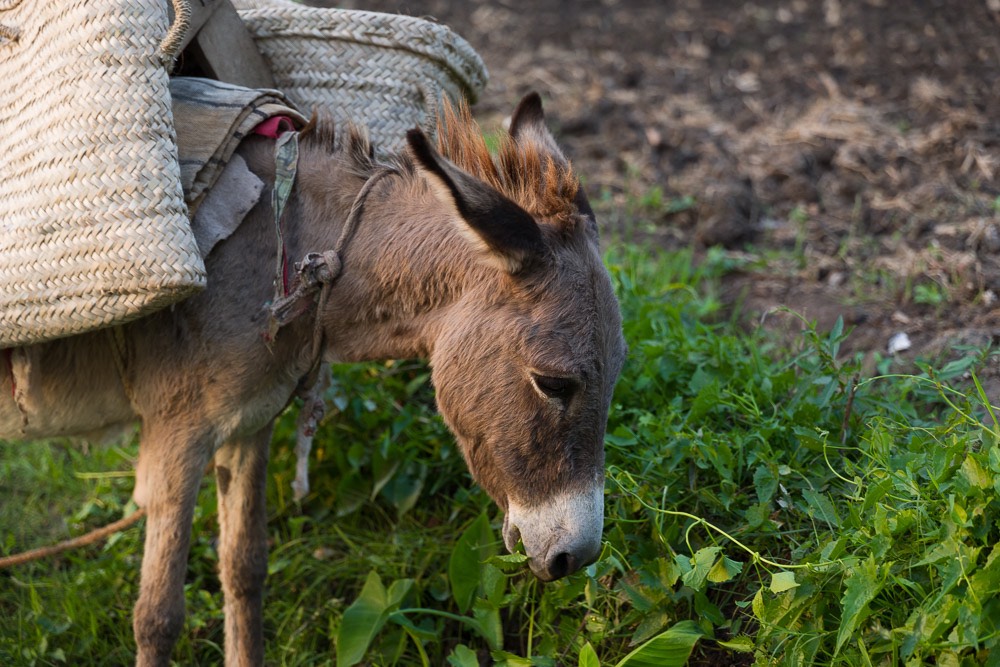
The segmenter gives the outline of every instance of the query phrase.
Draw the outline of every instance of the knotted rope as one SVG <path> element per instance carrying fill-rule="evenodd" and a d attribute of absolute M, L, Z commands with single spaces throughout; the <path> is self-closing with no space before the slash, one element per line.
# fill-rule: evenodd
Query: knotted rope
<path fill-rule="evenodd" d="M 314 309 L 314 317 L 309 369 L 300 380 L 297 392 L 304 400 L 297 424 L 296 477 L 292 485 L 296 502 L 300 500 L 309 492 L 308 457 L 316 430 L 326 411 L 325 392 L 330 383 L 330 371 L 322 372 L 322 357 L 324 338 L 322 314 L 326 308 L 331 288 L 343 270 L 343 252 L 358 225 L 368 194 L 382 178 L 398 171 L 389 167 L 383 167 L 371 175 L 356 195 L 334 248 L 323 252 L 309 252 L 295 266 L 294 288 L 289 294 L 287 282 L 286 250 L 282 225 L 283 214 L 296 179 L 298 155 L 298 132 L 286 132 L 277 138 L 275 153 L 275 182 L 272 191 L 272 205 L 277 245 L 275 272 L 275 296 L 268 308 L 269 322 L 264 338 L 271 344 L 281 328 L 309 310 Z"/>
<path fill-rule="evenodd" d="M 161 42 L 159 48 L 161 61 L 165 66 L 169 67 L 177 56 L 190 27 L 192 14 L 189 0 L 171 0 L 174 13 L 174 20 L 167 33 Z"/>
<path fill-rule="evenodd" d="M 382 167 L 369 177 L 356 196 L 334 248 L 328 251 L 307 253 L 295 266 L 296 273 L 295 287 L 291 293 L 274 300 L 269 308 L 271 324 L 267 335 L 271 341 L 280 329 L 315 305 L 315 319 L 311 354 L 313 370 L 318 367 L 322 353 L 323 333 L 321 314 L 325 307 L 329 297 L 330 288 L 343 271 L 343 252 L 358 225 L 364 209 L 365 202 L 370 192 L 381 179 L 389 175 L 398 174 L 397 169 L 390 167 Z M 313 297 L 318 291 L 319 295 L 313 304 Z"/>

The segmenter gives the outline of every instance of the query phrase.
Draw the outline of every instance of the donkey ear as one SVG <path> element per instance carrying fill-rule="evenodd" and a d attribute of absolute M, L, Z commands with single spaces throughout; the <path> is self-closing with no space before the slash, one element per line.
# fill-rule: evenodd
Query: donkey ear
<path fill-rule="evenodd" d="M 522 142 L 532 141 L 543 149 L 555 160 L 565 165 L 568 161 L 561 151 L 546 125 L 540 95 L 536 92 L 530 92 L 518 104 L 511 117 L 509 133 L 515 141 Z M 586 220 L 586 227 L 596 240 L 599 236 L 595 215 L 581 184 L 578 190 L 574 202 L 579 212 Z"/>
<path fill-rule="evenodd" d="M 421 129 L 411 129 L 407 134 L 409 149 L 417 164 L 432 181 L 439 198 L 453 204 L 466 225 L 467 235 L 482 247 L 488 258 L 495 261 L 505 270 L 512 274 L 519 271 L 534 258 L 542 257 L 546 249 L 540 228 L 531 215 L 491 186 L 467 173 L 437 153 Z"/>
<path fill-rule="evenodd" d="M 519 103 L 512 114 L 508 133 L 518 142 L 531 142 L 540 147 L 549 155 L 559 163 L 564 164 L 568 162 L 547 127 L 542 106 L 541 98 L 537 92 L 530 92 Z"/>
<path fill-rule="evenodd" d="M 544 118 L 544 114 L 540 95 L 533 91 L 524 96 L 515 109 L 511 117 L 509 133 L 515 138 L 518 138 L 521 133 L 528 127 L 538 127 L 545 128 Z"/>

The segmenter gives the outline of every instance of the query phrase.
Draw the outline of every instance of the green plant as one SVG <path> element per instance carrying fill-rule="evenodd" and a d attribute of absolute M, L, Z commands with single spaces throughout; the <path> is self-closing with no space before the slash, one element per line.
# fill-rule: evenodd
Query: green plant
<path fill-rule="evenodd" d="M 991 352 L 965 350 L 958 359 L 891 376 L 889 358 L 879 362 L 879 376 L 863 377 L 861 360 L 843 356 L 844 324 L 825 332 L 790 311 L 772 313 L 800 335 L 791 346 L 760 331 L 747 331 L 722 310 L 720 279 L 735 266 L 727 254 L 711 250 L 697 263 L 691 251 L 662 252 L 627 246 L 606 257 L 622 304 L 630 357 L 614 398 L 608 427 L 605 543 L 598 561 L 566 579 L 542 585 L 525 572 L 523 554 L 501 555 L 501 513 L 472 485 L 459 452 L 434 409 L 425 365 L 412 362 L 340 366 L 329 399 L 335 408 L 316 436 L 311 493 L 300 506 L 289 499 L 294 470 L 294 414 L 284 415 L 277 426 L 268 491 L 272 542 L 266 606 L 267 660 L 272 665 L 476 665 L 483 659 L 502 665 L 639 667 L 647 665 L 722 663 L 770 665 L 968 665 L 1000 662 L 1000 448 L 997 412 L 976 376 Z M 130 530 L 108 543 L 0 574 L 0 664 L 124 664 L 133 655 L 129 615 L 135 592 L 142 531 Z M 0 446 L 0 547 L 5 553 L 47 542 L 118 517 L 128 502 L 135 443 L 85 454 L 60 443 Z M 182 665 L 220 662 L 223 616 L 214 569 L 215 492 L 206 482 L 196 511 L 187 592 L 188 621 L 174 657 Z"/>
<path fill-rule="evenodd" d="M 930 282 L 928 283 L 919 283 L 914 286 L 913 293 L 913 299 L 915 303 L 937 307 L 945 303 L 947 299 L 946 294 L 936 282 Z"/>

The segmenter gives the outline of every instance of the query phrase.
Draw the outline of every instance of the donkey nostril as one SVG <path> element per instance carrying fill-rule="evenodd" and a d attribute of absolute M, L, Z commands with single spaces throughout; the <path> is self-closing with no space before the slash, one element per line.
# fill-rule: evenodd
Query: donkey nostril
<path fill-rule="evenodd" d="M 548 569 L 548 573 L 552 580 L 561 578 L 569 574 L 577 569 L 576 564 L 576 558 L 571 554 L 567 552 L 559 552 L 551 561 Z"/>

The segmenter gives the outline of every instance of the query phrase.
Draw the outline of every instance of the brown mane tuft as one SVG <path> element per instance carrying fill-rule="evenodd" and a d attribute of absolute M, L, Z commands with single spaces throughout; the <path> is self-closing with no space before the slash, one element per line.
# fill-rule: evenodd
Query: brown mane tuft
<path fill-rule="evenodd" d="M 444 156 L 463 169 L 495 188 L 535 217 L 570 224 L 577 210 L 574 200 L 580 187 L 569 163 L 562 156 L 553 155 L 547 147 L 537 141 L 525 138 L 518 141 L 505 132 L 500 137 L 496 155 L 492 154 L 466 103 L 456 108 L 445 100 L 438 122 L 438 149 Z"/>
<path fill-rule="evenodd" d="M 314 112 L 308 123 L 300 132 L 306 147 L 321 154 L 339 155 L 344 158 L 350 171 L 361 177 L 366 177 L 375 171 L 378 166 L 375 155 L 375 150 L 369 136 L 367 128 L 349 122 L 340 126 L 328 112 Z"/>
<path fill-rule="evenodd" d="M 467 105 L 454 106 L 445 99 L 438 119 L 437 144 L 441 154 L 459 167 L 493 187 L 533 216 L 571 228 L 578 213 L 576 199 L 579 189 L 579 183 L 568 161 L 541 140 L 527 134 L 515 139 L 507 132 L 500 133 L 495 154 L 491 151 Z M 342 156 L 351 171 L 361 177 L 370 176 L 382 162 L 377 159 L 366 129 L 350 123 L 336 128 L 334 120 L 327 114 L 314 114 L 302 132 L 305 146 L 312 150 Z M 413 173 L 413 163 L 407 152 L 394 156 L 387 156 L 388 163 L 407 173 Z"/>

